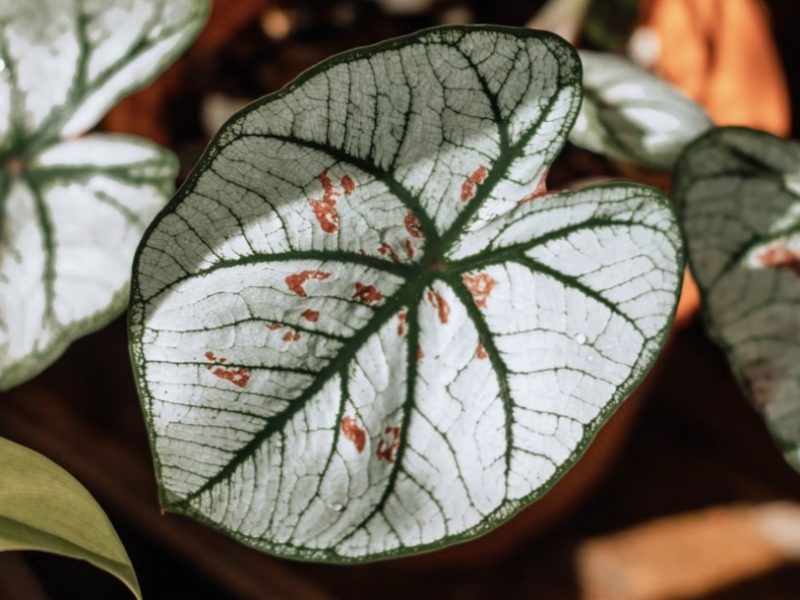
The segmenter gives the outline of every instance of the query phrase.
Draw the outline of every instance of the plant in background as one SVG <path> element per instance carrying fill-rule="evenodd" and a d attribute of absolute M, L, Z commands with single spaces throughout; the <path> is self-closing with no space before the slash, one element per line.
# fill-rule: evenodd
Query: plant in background
<path fill-rule="evenodd" d="M 131 258 L 145 227 L 173 191 L 178 162 L 172 153 L 140 138 L 94 133 L 82 137 L 118 99 L 150 81 L 176 58 L 199 32 L 208 12 L 208 2 L 141 0 L 102 2 L 56 0 L 30 3 L 5 0 L 0 2 L 0 278 L 0 389 L 6 389 L 31 378 L 53 362 L 73 340 L 106 324 L 126 308 Z M 130 562 L 105 514 L 81 485 L 43 456 L 0 438 L 0 550 L 27 549 L 44 550 L 86 560 L 120 578 L 138 596 L 139 590 Z"/>
<path fill-rule="evenodd" d="M 703 316 L 710 335 L 726 354 L 734 374 L 747 395 L 764 415 L 770 430 L 783 450 L 786 458 L 794 467 L 800 469 L 800 145 L 763 132 L 740 128 L 721 128 L 712 131 L 691 144 L 684 153 L 676 170 L 675 197 L 681 212 L 692 269 L 703 295 Z"/>
<path fill-rule="evenodd" d="M 247 544 L 284 556 L 341 562 L 408 554 L 467 539 L 499 524 L 546 491 L 579 456 L 599 428 L 648 371 L 667 335 L 684 267 L 680 235 L 670 203 L 656 189 L 625 183 L 548 195 L 543 178 L 572 126 L 581 101 L 581 68 L 576 52 L 559 37 L 531 30 L 489 27 L 448 27 L 428 31 L 334 57 L 307 72 L 287 88 L 246 108 L 223 127 L 180 192 L 149 228 L 135 260 L 130 319 L 133 363 L 148 422 L 164 506 L 214 525 Z"/>
<path fill-rule="evenodd" d="M 32 3 L 4 0 L 0 5 L 0 151 L 0 387 L 6 389 L 33 377 L 56 359 L 74 339 L 102 327 L 126 309 L 130 262 L 144 228 L 173 192 L 178 160 L 169 151 L 137 137 L 93 133 L 82 137 L 118 99 L 149 82 L 176 58 L 198 33 L 206 18 L 208 2 L 153 0 L 119 0 L 112 3 L 81 1 L 74 5 L 60 0 Z"/>
<path fill-rule="evenodd" d="M 672 86 L 622 57 L 606 53 L 583 50 L 579 52 L 584 72 L 584 95 L 581 111 L 569 136 L 569 142 L 591 151 L 601 153 L 613 159 L 653 169 L 671 170 L 684 147 L 692 140 L 712 126 L 710 119 L 700 107 Z"/>

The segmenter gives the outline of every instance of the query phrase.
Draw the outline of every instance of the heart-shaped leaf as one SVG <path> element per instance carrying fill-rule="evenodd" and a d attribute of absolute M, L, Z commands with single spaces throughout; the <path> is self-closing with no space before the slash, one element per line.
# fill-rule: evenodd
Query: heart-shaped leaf
<path fill-rule="evenodd" d="M 35 375 L 58 357 L 72 340 L 100 327 L 122 311 L 126 303 L 131 259 L 145 227 L 171 194 L 178 163 L 172 154 L 142 139 L 98 134 L 75 140 L 69 139 L 93 126 L 119 97 L 146 83 L 167 66 L 197 34 L 205 19 L 207 1 L 119 0 L 108 2 L 73 2 L 50 0 L 41 2 L 3 2 L 0 6 L 0 183 L 0 389 L 6 389 Z"/>
<path fill-rule="evenodd" d="M 126 585 L 137 598 L 142 598 L 137 580 L 129 559 L 112 525 L 103 511 L 85 488 L 62 468 L 38 453 L 0 437 L 0 551 L 21 550 L 44 551 L 86 561 L 116 577 Z"/>
<path fill-rule="evenodd" d="M 771 430 L 791 463 L 800 470 L 800 145 L 759 131 L 739 128 L 721 128 L 708 133 L 688 148 L 677 167 L 676 194 L 686 235 L 691 267 L 702 293 L 705 322 L 710 334 L 726 353 L 733 371 L 745 392 L 764 415 Z"/>
<path fill-rule="evenodd" d="M 606 155 L 614 159 L 650 168 L 671 170 L 684 147 L 711 126 L 711 122 L 702 108 L 669 84 L 627 60 L 612 54 L 581 50 L 580 55 L 584 72 L 584 103 L 568 139 L 574 144 L 591 151 Z"/>
<path fill-rule="evenodd" d="M 562 145 L 580 102 L 580 65 L 572 48 L 557 36 L 524 29 L 449 26 L 334 57 L 311 70 L 284 90 L 251 105 L 225 125 L 184 187 L 147 233 L 136 258 L 130 318 L 133 363 L 150 430 L 165 507 L 208 522 L 250 545 L 285 556 L 328 561 L 355 561 L 428 550 L 486 532 L 547 490 L 577 458 L 606 419 L 644 375 L 663 342 L 676 301 L 682 262 L 680 238 L 670 206 L 656 190 L 634 185 L 606 186 L 542 198 L 545 172 Z"/>

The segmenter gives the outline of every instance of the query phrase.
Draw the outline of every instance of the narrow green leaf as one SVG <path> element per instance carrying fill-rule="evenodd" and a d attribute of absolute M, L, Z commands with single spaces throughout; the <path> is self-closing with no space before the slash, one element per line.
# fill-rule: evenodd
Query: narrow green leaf
<path fill-rule="evenodd" d="M 169 152 L 144 140 L 124 136 L 96 134 L 69 140 L 94 125 L 117 99 L 148 82 L 166 67 L 200 31 L 208 8 L 206 0 L 115 0 L 108 2 L 45 0 L 34 2 L 0 0 L 0 165 L 0 389 L 6 389 L 32 377 L 56 359 L 73 340 L 100 327 L 123 311 L 127 301 L 130 263 L 142 232 L 173 191 L 178 160 Z"/>
<path fill-rule="evenodd" d="M 304 74 L 288 87 L 247 107 L 222 128 L 188 181 L 144 237 L 135 262 L 130 321 L 133 364 L 148 423 L 164 505 L 215 526 L 251 546 L 287 557 L 334 562 L 362 561 L 429 550 L 486 532 L 544 493 L 579 456 L 598 429 L 646 372 L 663 342 L 675 306 L 682 265 L 681 239 L 669 203 L 654 189 L 625 183 L 544 197 L 544 175 L 571 127 L 580 102 L 580 64 L 572 48 L 554 34 L 500 27 L 449 27 L 430 30 L 332 58 Z"/>
<path fill-rule="evenodd" d="M 725 352 L 733 371 L 745 392 L 764 416 L 771 431 L 784 450 L 787 460 L 800 470 L 800 144 L 758 131 L 740 128 L 721 128 L 712 131 L 690 146 L 679 162 L 676 174 L 676 194 L 686 235 L 691 268 L 702 292 L 705 323 L 712 337 Z"/>
<path fill-rule="evenodd" d="M 85 488 L 66 471 L 42 455 L 8 440 L 0 437 L 0 551 L 21 550 L 44 551 L 86 561 L 119 579 L 137 598 L 141 598 L 138 582 L 129 559 L 107 516 Z"/>
<path fill-rule="evenodd" d="M 574 145 L 623 161 L 650 168 L 671 170 L 684 147 L 712 125 L 703 109 L 671 85 L 624 58 L 611 54 L 583 50 L 580 54 L 584 70 L 584 102 L 569 139 Z"/>

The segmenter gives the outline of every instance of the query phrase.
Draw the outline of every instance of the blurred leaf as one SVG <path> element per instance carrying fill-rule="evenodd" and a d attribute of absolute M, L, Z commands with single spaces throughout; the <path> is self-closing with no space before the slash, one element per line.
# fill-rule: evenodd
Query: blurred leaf
<path fill-rule="evenodd" d="M 686 237 L 691 268 L 702 294 L 702 313 L 711 336 L 725 352 L 734 373 L 745 392 L 763 415 L 789 461 L 800 470 L 800 145 L 759 131 L 737 128 L 720 128 L 712 131 L 690 146 L 680 160 L 676 172 L 676 196 Z"/>
<path fill-rule="evenodd" d="M 126 585 L 137 598 L 141 599 L 140 589 L 130 561 L 107 516 L 85 488 L 66 471 L 42 455 L 8 440 L 0 437 L 0 551 L 21 550 L 44 551 L 86 561 L 116 577 Z"/>
<path fill-rule="evenodd" d="M 143 230 L 172 193 L 178 164 L 172 153 L 143 139 L 99 134 L 84 135 L 119 98 L 148 83 L 180 54 L 199 32 L 208 11 L 207 0 L 117 0 L 94 4 L 50 0 L 31 3 L 0 0 L 0 231 L 0 389 L 6 389 L 30 379 L 56 360 L 72 341 L 103 326 L 121 313 L 127 305 L 130 263 Z"/>
<path fill-rule="evenodd" d="M 624 58 L 606 53 L 585 51 L 579 52 L 583 65 L 584 100 L 574 127 L 569 136 L 571 142 L 586 149 L 623 161 L 645 167 L 667 170 L 671 169 L 686 144 L 710 127 L 711 123 L 703 109 L 670 85 Z"/>

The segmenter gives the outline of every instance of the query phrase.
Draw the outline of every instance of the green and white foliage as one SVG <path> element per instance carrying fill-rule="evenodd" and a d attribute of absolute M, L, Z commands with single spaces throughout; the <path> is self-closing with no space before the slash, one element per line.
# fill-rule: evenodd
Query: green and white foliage
<path fill-rule="evenodd" d="M 147 224 L 172 194 L 178 162 L 171 153 L 146 141 L 128 136 L 95 134 L 73 139 L 93 126 L 119 98 L 150 81 L 186 47 L 204 24 L 208 3 L 194 0 L 0 0 L 0 249 L 0 389 L 8 388 L 34 376 L 59 356 L 71 341 L 106 324 L 126 307 L 131 258 Z"/>
<path fill-rule="evenodd" d="M 149 429 L 165 506 L 216 526 L 249 545 L 284 556 L 334 562 L 367 560 L 431 549 L 485 532 L 539 496 L 576 460 L 601 425 L 644 375 L 662 345 L 672 316 L 682 271 L 682 247 L 669 202 L 654 189 L 626 184 L 544 196 L 544 174 L 561 147 L 579 109 L 581 68 L 574 50 L 557 36 L 525 29 L 448 26 L 337 56 L 309 71 L 285 89 L 247 107 L 224 126 L 181 191 L 146 234 L 135 260 L 130 318 L 132 357 Z"/>
<path fill-rule="evenodd" d="M 800 145 L 763 132 L 739 128 L 721 128 L 711 132 L 690 146 L 677 165 L 676 193 L 686 237 L 691 267 L 702 293 L 705 323 L 711 335 L 725 352 L 736 376 L 745 392 L 764 415 L 769 427 L 791 463 L 800 469 Z"/>
<path fill-rule="evenodd" d="M 671 170 L 684 147 L 712 125 L 703 109 L 671 85 L 626 59 L 612 54 L 581 50 L 580 55 L 584 72 L 584 102 L 568 140 L 576 145 L 611 158 L 649 168 Z"/>

